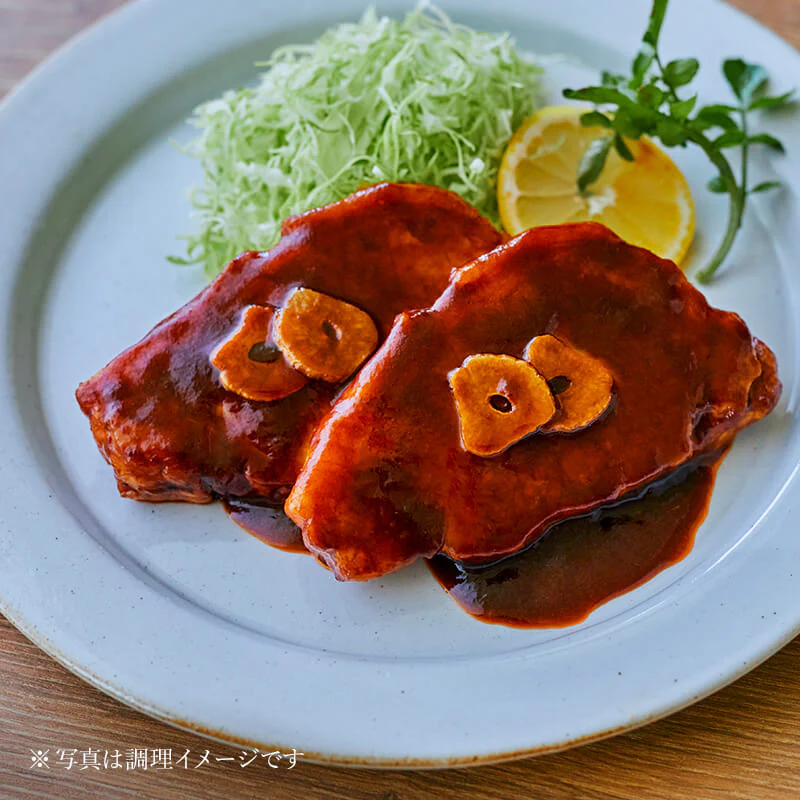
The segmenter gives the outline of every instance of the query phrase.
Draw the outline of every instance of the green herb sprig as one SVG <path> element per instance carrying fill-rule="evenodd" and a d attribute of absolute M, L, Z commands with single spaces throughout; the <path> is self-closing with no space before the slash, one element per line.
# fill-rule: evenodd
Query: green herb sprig
<path fill-rule="evenodd" d="M 778 95 L 767 95 L 768 75 L 764 68 L 738 58 L 725 60 L 721 69 L 737 101 L 733 104 L 712 104 L 697 108 L 698 94 L 683 97 L 678 93 L 692 82 L 701 67 L 696 58 L 683 58 L 664 63 L 659 50 L 659 40 L 669 0 L 654 0 L 647 29 L 640 48 L 632 63 L 630 76 L 603 72 L 600 86 L 563 90 L 564 97 L 594 103 L 597 108 L 582 115 L 581 122 L 585 127 L 600 126 L 614 133 L 592 141 L 580 162 L 577 180 L 580 193 L 591 194 L 590 187 L 601 175 L 612 146 L 623 159 L 633 161 L 633 156 L 625 141 L 646 135 L 659 140 L 666 147 L 697 145 L 704 151 L 719 173 L 707 185 L 712 192 L 729 194 L 729 214 L 726 232 L 711 260 L 696 276 L 705 284 L 710 281 L 730 251 L 743 219 L 748 196 L 781 186 L 779 181 L 767 181 L 750 186 L 748 164 L 750 147 L 759 145 L 783 152 L 783 144 L 771 134 L 751 131 L 751 112 L 782 107 L 793 102 L 794 90 Z M 738 147 L 741 155 L 738 177 L 726 153 Z"/>

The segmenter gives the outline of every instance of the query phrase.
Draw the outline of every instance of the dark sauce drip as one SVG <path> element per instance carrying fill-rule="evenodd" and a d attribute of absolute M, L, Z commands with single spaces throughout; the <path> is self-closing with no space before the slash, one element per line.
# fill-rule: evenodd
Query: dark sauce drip
<path fill-rule="evenodd" d="M 692 549 L 695 532 L 706 516 L 720 454 L 696 459 L 643 490 L 591 514 L 558 523 L 527 550 L 488 565 L 468 565 L 439 555 L 427 561 L 431 573 L 463 610 L 482 621 L 524 628 L 564 627 L 581 622 L 600 605 L 639 586 L 664 569 L 682 560 Z M 300 529 L 286 516 L 278 500 L 230 498 L 224 501 L 225 510 L 236 524 L 274 548 L 297 553 L 307 553 Z"/>
<path fill-rule="evenodd" d="M 258 498 L 254 499 L 228 498 L 223 503 L 225 510 L 233 521 L 243 529 L 270 545 L 279 549 L 292 552 L 308 552 L 304 545 L 300 529 L 290 520 L 283 510 L 282 503 L 276 504 Z"/>
<path fill-rule="evenodd" d="M 429 568 L 440 584 L 463 609 L 481 621 L 526 628 L 561 627 L 580 623 L 598 606 L 640 585 L 664 569 L 680 561 L 691 551 L 696 531 L 706 516 L 720 454 L 697 459 L 633 496 L 588 515 L 558 523 L 526 550 L 489 565 L 470 566 L 439 555 L 428 561 Z"/>

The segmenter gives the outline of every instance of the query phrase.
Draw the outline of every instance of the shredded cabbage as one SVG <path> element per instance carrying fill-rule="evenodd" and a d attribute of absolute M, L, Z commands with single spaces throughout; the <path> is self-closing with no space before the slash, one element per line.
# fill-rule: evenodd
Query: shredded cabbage
<path fill-rule="evenodd" d="M 365 185 L 386 180 L 428 183 L 454 190 L 498 225 L 495 179 L 502 153 L 513 131 L 538 107 L 541 69 L 530 56 L 520 53 L 510 36 L 482 33 L 454 23 L 437 8 L 423 3 L 400 21 L 378 16 L 370 7 L 357 24 L 342 24 L 327 31 L 312 45 L 283 47 L 274 53 L 256 87 L 231 91 L 199 107 L 190 121 L 201 133 L 185 150 L 201 161 L 205 183 L 189 195 L 199 221 L 199 231 L 188 239 L 188 259 L 171 259 L 183 263 L 204 263 L 208 276 L 214 276 L 241 250 L 266 250 L 278 240 L 281 220 L 290 215 L 340 199 Z"/>

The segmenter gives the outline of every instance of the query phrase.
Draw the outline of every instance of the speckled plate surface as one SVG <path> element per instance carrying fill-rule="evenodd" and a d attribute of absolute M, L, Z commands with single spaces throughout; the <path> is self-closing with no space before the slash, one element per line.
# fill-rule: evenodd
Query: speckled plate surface
<path fill-rule="evenodd" d="M 780 406 L 768 419 L 741 435 L 720 472 L 711 510 L 690 556 L 640 588 L 601 607 L 582 625 L 560 630 L 525 631 L 481 624 L 457 609 L 420 565 L 366 585 L 340 585 L 309 558 L 275 551 L 243 533 L 217 507 L 153 506 L 121 500 L 73 397 L 75 386 L 196 292 L 203 276 L 165 263 L 188 223 L 184 190 L 197 179 L 196 165 L 170 145 L 191 135 L 182 122 L 196 103 L 255 77 L 254 63 L 282 43 L 310 40 L 331 23 L 359 17 L 364 0 L 297 0 L 293 3 L 202 0 L 140 0 L 85 34 L 44 65 L 0 107 L 0 296 L 5 370 L 0 395 L 3 452 L 0 467 L 0 609 L 33 640 L 85 679 L 147 713 L 223 740 L 301 749 L 309 759 L 350 764 L 440 766 L 483 762 L 554 749 L 626 729 L 675 710 L 729 682 L 772 653 L 800 629 L 799 436 L 796 418 L 798 342 L 800 135 L 796 117 L 780 117 L 772 124 L 790 152 L 756 164 L 760 180 L 779 175 L 786 190 L 757 198 L 724 276 L 707 291 L 712 304 L 736 310 L 777 353 L 785 391 Z M 479 28 L 513 31 L 523 48 L 566 56 L 550 68 L 548 81 L 554 101 L 563 85 L 591 79 L 600 67 L 622 68 L 635 48 L 650 5 L 644 0 L 505 0 L 454 0 L 441 5 L 457 19 Z M 764 64 L 781 81 L 800 74 L 800 57 L 790 47 L 742 15 L 714 0 L 673 0 L 663 47 L 676 56 L 702 53 L 701 94 L 708 100 L 725 95 L 717 64 L 727 55 L 740 54 Z M 676 156 L 696 192 L 700 236 L 692 259 L 701 261 L 724 223 L 724 201 L 703 191 L 710 172 L 702 157 L 687 151 Z M 400 14 L 409 4 L 389 2 L 379 10 Z"/>

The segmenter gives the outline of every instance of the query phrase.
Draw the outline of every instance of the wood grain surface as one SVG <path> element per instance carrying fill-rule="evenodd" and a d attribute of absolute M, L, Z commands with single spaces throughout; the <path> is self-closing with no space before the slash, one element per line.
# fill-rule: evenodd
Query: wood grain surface
<path fill-rule="evenodd" d="M 800 638 L 748 675 L 710 698 L 667 719 L 631 733 L 555 755 L 469 770 L 429 772 L 356 770 L 315 766 L 299 761 L 296 767 L 271 769 L 263 757 L 245 767 L 239 751 L 172 728 L 143 716 L 90 688 L 45 655 L 0 617 L 0 800 L 19 798 L 134 798 L 166 800 L 238 798 L 344 798 L 355 800 L 421 800 L 425 798 L 494 798 L 662 800 L 704 800 L 708 798 L 742 798 L 764 800 L 800 797 Z M 122 4 L 122 0 L 0 0 L 0 97 L 57 46 L 103 14 Z M 734 4 L 768 25 L 793 44 L 800 47 L 800 0 L 734 0 Z M 129 748 L 172 749 L 173 770 L 126 769 Z M 49 750 L 47 768 L 32 768 L 32 750 Z M 98 756 L 101 769 L 79 767 Z M 57 753 L 57 749 L 76 750 L 71 770 L 67 753 Z M 194 768 L 208 749 L 209 764 Z M 111 768 L 116 750 L 122 768 Z M 108 768 L 101 765 L 106 751 L 111 757 Z M 185 763 L 177 760 L 189 750 Z"/>

